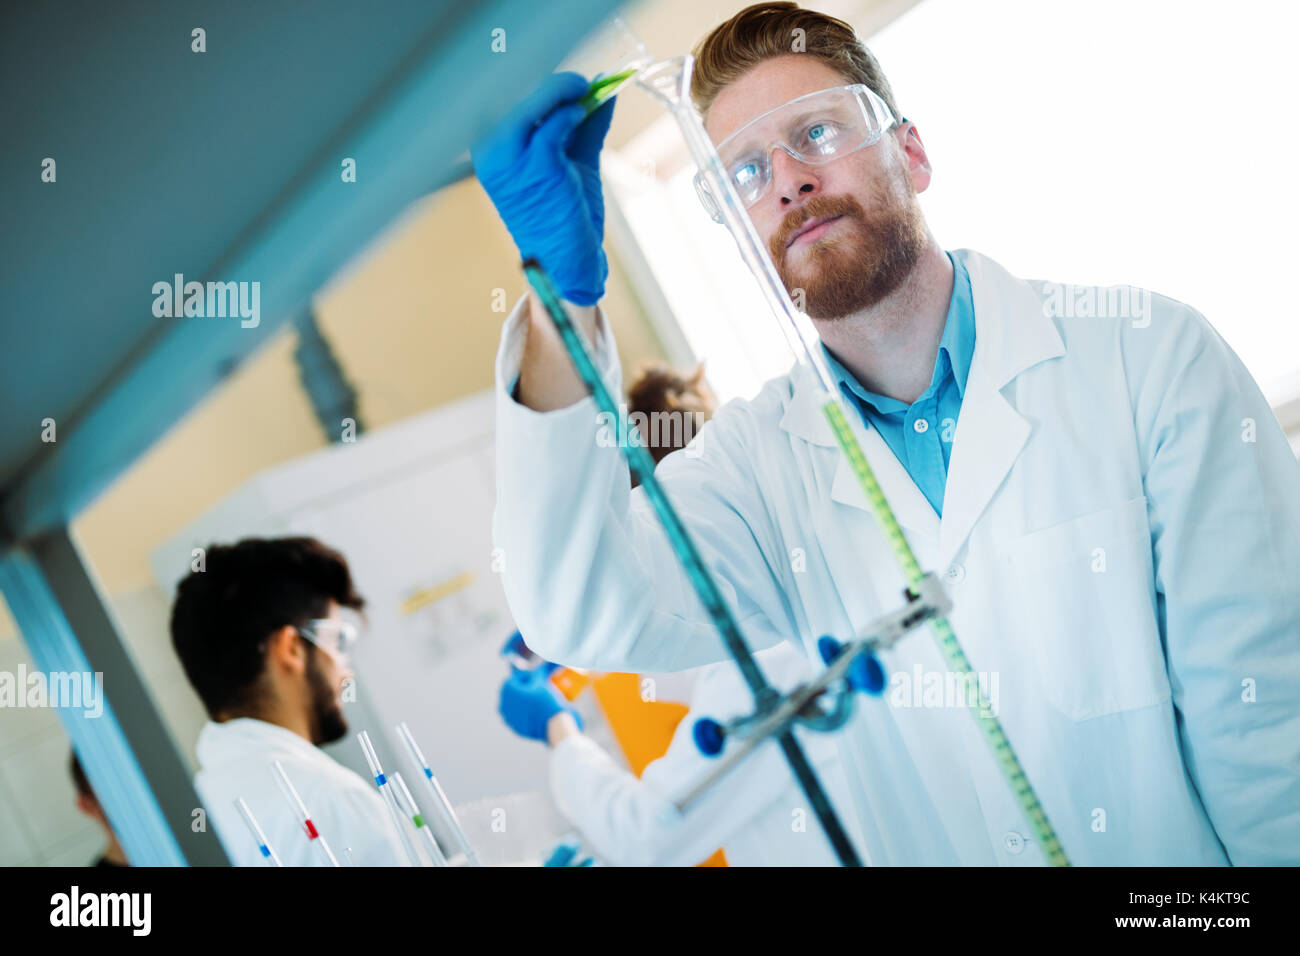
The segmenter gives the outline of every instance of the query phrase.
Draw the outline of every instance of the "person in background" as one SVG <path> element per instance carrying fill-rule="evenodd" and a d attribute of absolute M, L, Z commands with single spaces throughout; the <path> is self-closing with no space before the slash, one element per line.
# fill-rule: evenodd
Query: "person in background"
<path fill-rule="evenodd" d="M 621 866 L 690 866 L 701 862 L 722 846 L 729 866 L 835 866 L 838 860 L 774 739 L 766 742 L 683 813 L 673 804 L 711 771 L 721 757 L 706 757 L 699 752 L 692 733 L 697 720 L 706 717 L 722 722 L 753 713 L 754 699 L 734 663 L 717 663 L 699 669 L 691 696 L 689 711 L 679 723 L 666 754 L 646 766 L 639 780 L 583 732 L 577 714 L 549 678 L 558 665 L 547 662 L 532 670 L 515 669 L 503 684 L 500 701 L 501 718 L 518 734 L 550 745 L 549 785 L 557 806 L 605 863 Z M 795 733 L 842 822 L 852 830 L 855 821 L 847 814 L 851 799 L 833 735 L 796 729 Z M 802 653 L 785 644 L 754 655 L 770 684 L 787 693 L 811 675 Z"/>
<path fill-rule="evenodd" d="M 502 686 L 499 710 L 508 726 L 523 737 L 546 742 L 552 749 L 548 781 L 557 806 L 605 862 L 620 866 L 694 865 L 722 846 L 729 866 L 832 866 L 838 861 L 774 741 L 766 743 L 683 814 L 672 802 L 708 774 L 718 759 L 701 755 L 693 739 L 694 723 L 705 716 L 721 722 L 753 712 L 754 699 L 736 666 L 729 661 L 706 666 L 697 672 L 688 714 L 680 721 L 665 756 L 647 765 L 639 780 L 583 732 L 578 716 L 549 678 L 558 665 L 546 662 L 531 670 L 515 668 Z M 686 444 L 715 411 L 716 401 L 699 366 L 689 377 L 658 364 L 645 366 L 628 391 L 628 410 L 658 424 L 644 438 L 657 463 Z M 847 811 L 850 797 L 832 735 L 795 730 L 834 806 Z M 785 643 L 755 655 L 768 680 L 784 693 L 812 675 L 804 657 Z"/>
<path fill-rule="evenodd" d="M 98 859 L 91 866 L 98 868 L 111 868 L 126 867 L 130 865 L 108 820 L 93 790 L 75 753 L 70 757 L 70 771 L 77 793 L 76 805 L 78 810 L 99 824 L 104 831 L 107 841 L 106 847 Z"/>
<path fill-rule="evenodd" d="M 664 363 L 647 362 L 642 365 L 637 378 L 628 388 L 627 405 L 630 416 L 642 416 L 651 423 L 648 450 L 657 464 L 669 453 L 688 444 L 701 427 L 712 417 L 717 405 L 716 398 L 704 376 L 703 362 L 687 377 Z M 666 436 L 669 440 L 652 440 Z"/>
<path fill-rule="evenodd" d="M 353 678 L 347 652 L 359 635 L 363 599 L 356 593 L 345 558 L 313 538 L 245 539 L 233 545 L 211 545 L 206 550 L 204 570 L 193 572 L 180 583 L 171 616 L 171 638 L 186 674 L 211 718 L 198 737 L 195 785 L 224 848 L 235 865 L 264 865 L 264 860 L 235 807 L 234 800 L 243 797 L 284 865 L 323 865 L 323 858 L 278 787 L 271 762 L 279 760 L 308 809 L 315 825 L 342 864 L 369 865 L 407 865 L 401 840 L 382 798 L 371 784 L 318 749 L 345 736 L 349 729 L 341 707 L 341 688 Z"/>

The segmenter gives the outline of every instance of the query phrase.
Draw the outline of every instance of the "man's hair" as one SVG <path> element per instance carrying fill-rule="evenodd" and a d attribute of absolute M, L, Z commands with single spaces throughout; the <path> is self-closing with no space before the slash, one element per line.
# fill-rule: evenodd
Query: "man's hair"
<path fill-rule="evenodd" d="M 848 84 L 859 83 L 866 85 L 886 103 L 897 120 L 903 120 L 891 88 L 878 62 L 850 25 L 832 16 L 801 8 L 794 2 L 765 2 L 748 6 L 714 29 L 694 49 L 695 67 L 691 83 L 691 96 L 701 115 L 706 114 L 723 88 L 766 59 L 796 53 L 818 58 L 841 74 Z"/>
<path fill-rule="evenodd" d="M 186 674 L 212 718 L 229 709 L 249 709 L 256 704 L 256 688 L 265 666 L 265 639 L 285 626 L 304 627 L 310 620 L 327 616 L 331 599 L 343 607 L 360 610 L 365 602 L 355 591 L 348 565 L 342 555 L 311 537 L 269 539 L 248 538 L 233 545 L 211 545 L 206 549 L 204 570 L 193 572 L 179 584 L 171 618 L 172 641 Z"/>
<path fill-rule="evenodd" d="M 70 770 L 74 785 L 79 795 L 85 796 L 97 800 L 92 788 L 76 754 L 72 752 L 70 760 Z"/>
<path fill-rule="evenodd" d="M 689 375 L 684 375 L 666 364 L 649 362 L 642 365 L 635 380 L 628 389 L 628 413 L 643 413 L 650 422 L 655 422 L 654 416 L 676 413 L 682 416 L 681 429 L 655 429 L 660 441 L 652 442 L 647 449 L 657 463 L 670 453 L 682 447 L 694 437 L 697 420 L 700 425 L 710 420 L 715 410 L 715 403 L 704 376 L 704 365 L 700 365 Z M 681 441 L 662 441 L 664 434 Z"/>

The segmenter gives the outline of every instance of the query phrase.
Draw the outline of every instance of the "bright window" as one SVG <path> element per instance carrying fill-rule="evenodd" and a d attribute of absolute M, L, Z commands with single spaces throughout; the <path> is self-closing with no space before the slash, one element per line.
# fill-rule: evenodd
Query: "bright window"
<path fill-rule="evenodd" d="M 944 248 L 975 247 L 1024 277 L 1078 283 L 1135 284 L 1183 301 L 1200 310 L 1234 348 L 1275 404 L 1300 396 L 1300 318 L 1292 293 L 1300 180 L 1292 171 L 1300 143 L 1294 117 L 1294 38 L 1300 35 L 1300 5 L 1251 0 L 1230 4 L 1192 0 L 1096 0 L 1044 3 L 1034 0 L 926 0 L 868 41 L 892 82 L 901 110 L 917 124 L 935 168 L 935 180 L 921 201 L 931 227 Z M 707 360 L 710 377 L 723 398 L 752 394 L 763 381 L 790 366 L 790 353 L 722 227 L 713 225 L 697 206 L 676 129 L 667 115 L 614 159 L 610 184 L 651 273 L 692 351 Z M 661 173 L 655 178 L 635 175 L 650 163 Z"/>

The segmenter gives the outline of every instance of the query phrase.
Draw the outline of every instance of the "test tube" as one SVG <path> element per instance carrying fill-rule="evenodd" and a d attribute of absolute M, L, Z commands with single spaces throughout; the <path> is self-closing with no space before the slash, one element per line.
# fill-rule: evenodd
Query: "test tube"
<path fill-rule="evenodd" d="M 330 866 L 339 867 L 340 865 L 325 839 L 316 828 L 305 805 L 291 782 L 280 761 L 276 759 L 273 764 L 282 793 L 298 813 L 309 841 L 317 845 Z"/>
<path fill-rule="evenodd" d="M 242 797 L 237 797 L 234 803 L 255 840 L 263 857 L 269 859 L 275 867 L 282 867 L 283 863 L 270 845 L 251 811 Z"/>
<path fill-rule="evenodd" d="M 760 238 L 721 161 L 690 98 L 691 77 L 694 67 L 694 56 L 688 54 L 644 67 L 635 77 L 638 83 L 666 106 L 678 123 L 691 156 L 711 187 L 723 222 L 734 237 L 743 260 L 756 278 L 794 356 L 812 368 L 827 398 L 839 396 L 840 392 L 817 343 L 819 338 L 810 321 L 799 312 L 772 261 L 766 246 Z"/>
<path fill-rule="evenodd" d="M 453 832 L 470 866 L 482 866 L 481 861 L 469 842 L 468 838 L 458 820 L 451 804 L 420 749 L 406 723 L 402 722 L 396 728 L 407 747 L 414 761 L 422 770 L 426 784 L 445 823 Z"/>
<path fill-rule="evenodd" d="M 652 64 L 654 60 L 645 46 L 624 20 L 616 15 L 595 29 L 583 42 L 580 48 L 561 65 L 562 69 L 575 71 L 585 76 L 595 73 L 587 93 L 580 101 L 589 115 L 635 78 L 639 70 Z"/>
<path fill-rule="evenodd" d="M 436 866 L 447 867 L 447 861 L 434 835 L 421 814 L 410 791 L 400 773 L 395 771 L 392 776 L 396 796 L 401 807 L 414 824 L 418 833 L 422 834 L 431 858 Z"/>
<path fill-rule="evenodd" d="M 411 865 L 421 866 L 422 862 L 418 852 L 411 841 L 389 781 L 384 773 L 371 739 L 365 730 L 356 735 L 366 760 L 399 834 Z"/>

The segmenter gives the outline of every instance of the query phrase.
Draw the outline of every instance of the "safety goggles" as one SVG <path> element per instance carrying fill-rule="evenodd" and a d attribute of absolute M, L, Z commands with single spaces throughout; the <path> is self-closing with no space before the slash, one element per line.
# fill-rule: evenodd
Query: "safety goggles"
<path fill-rule="evenodd" d="M 312 620 L 297 630 L 302 637 L 323 650 L 337 657 L 348 658 L 361 635 L 362 627 L 360 620 L 355 618 L 349 619 L 324 618 Z"/>
<path fill-rule="evenodd" d="M 890 109 L 879 96 L 864 84 L 853 84 L 819 91 L 799 97 L 760 115 L 726 138 L 717 148 L 723 166 L 745 208 L 750 208 L 766 194 L 772 184 L 772 152 L 779 147 L 796 160 L 809 165 L 822 165 L 878 143 L 885 133 L 898 124 Z M 696 191 L 703 205 L 715 222 L 722 222 L 721 205 L 702 174 L 698 173 L 694 180 Z"/>

